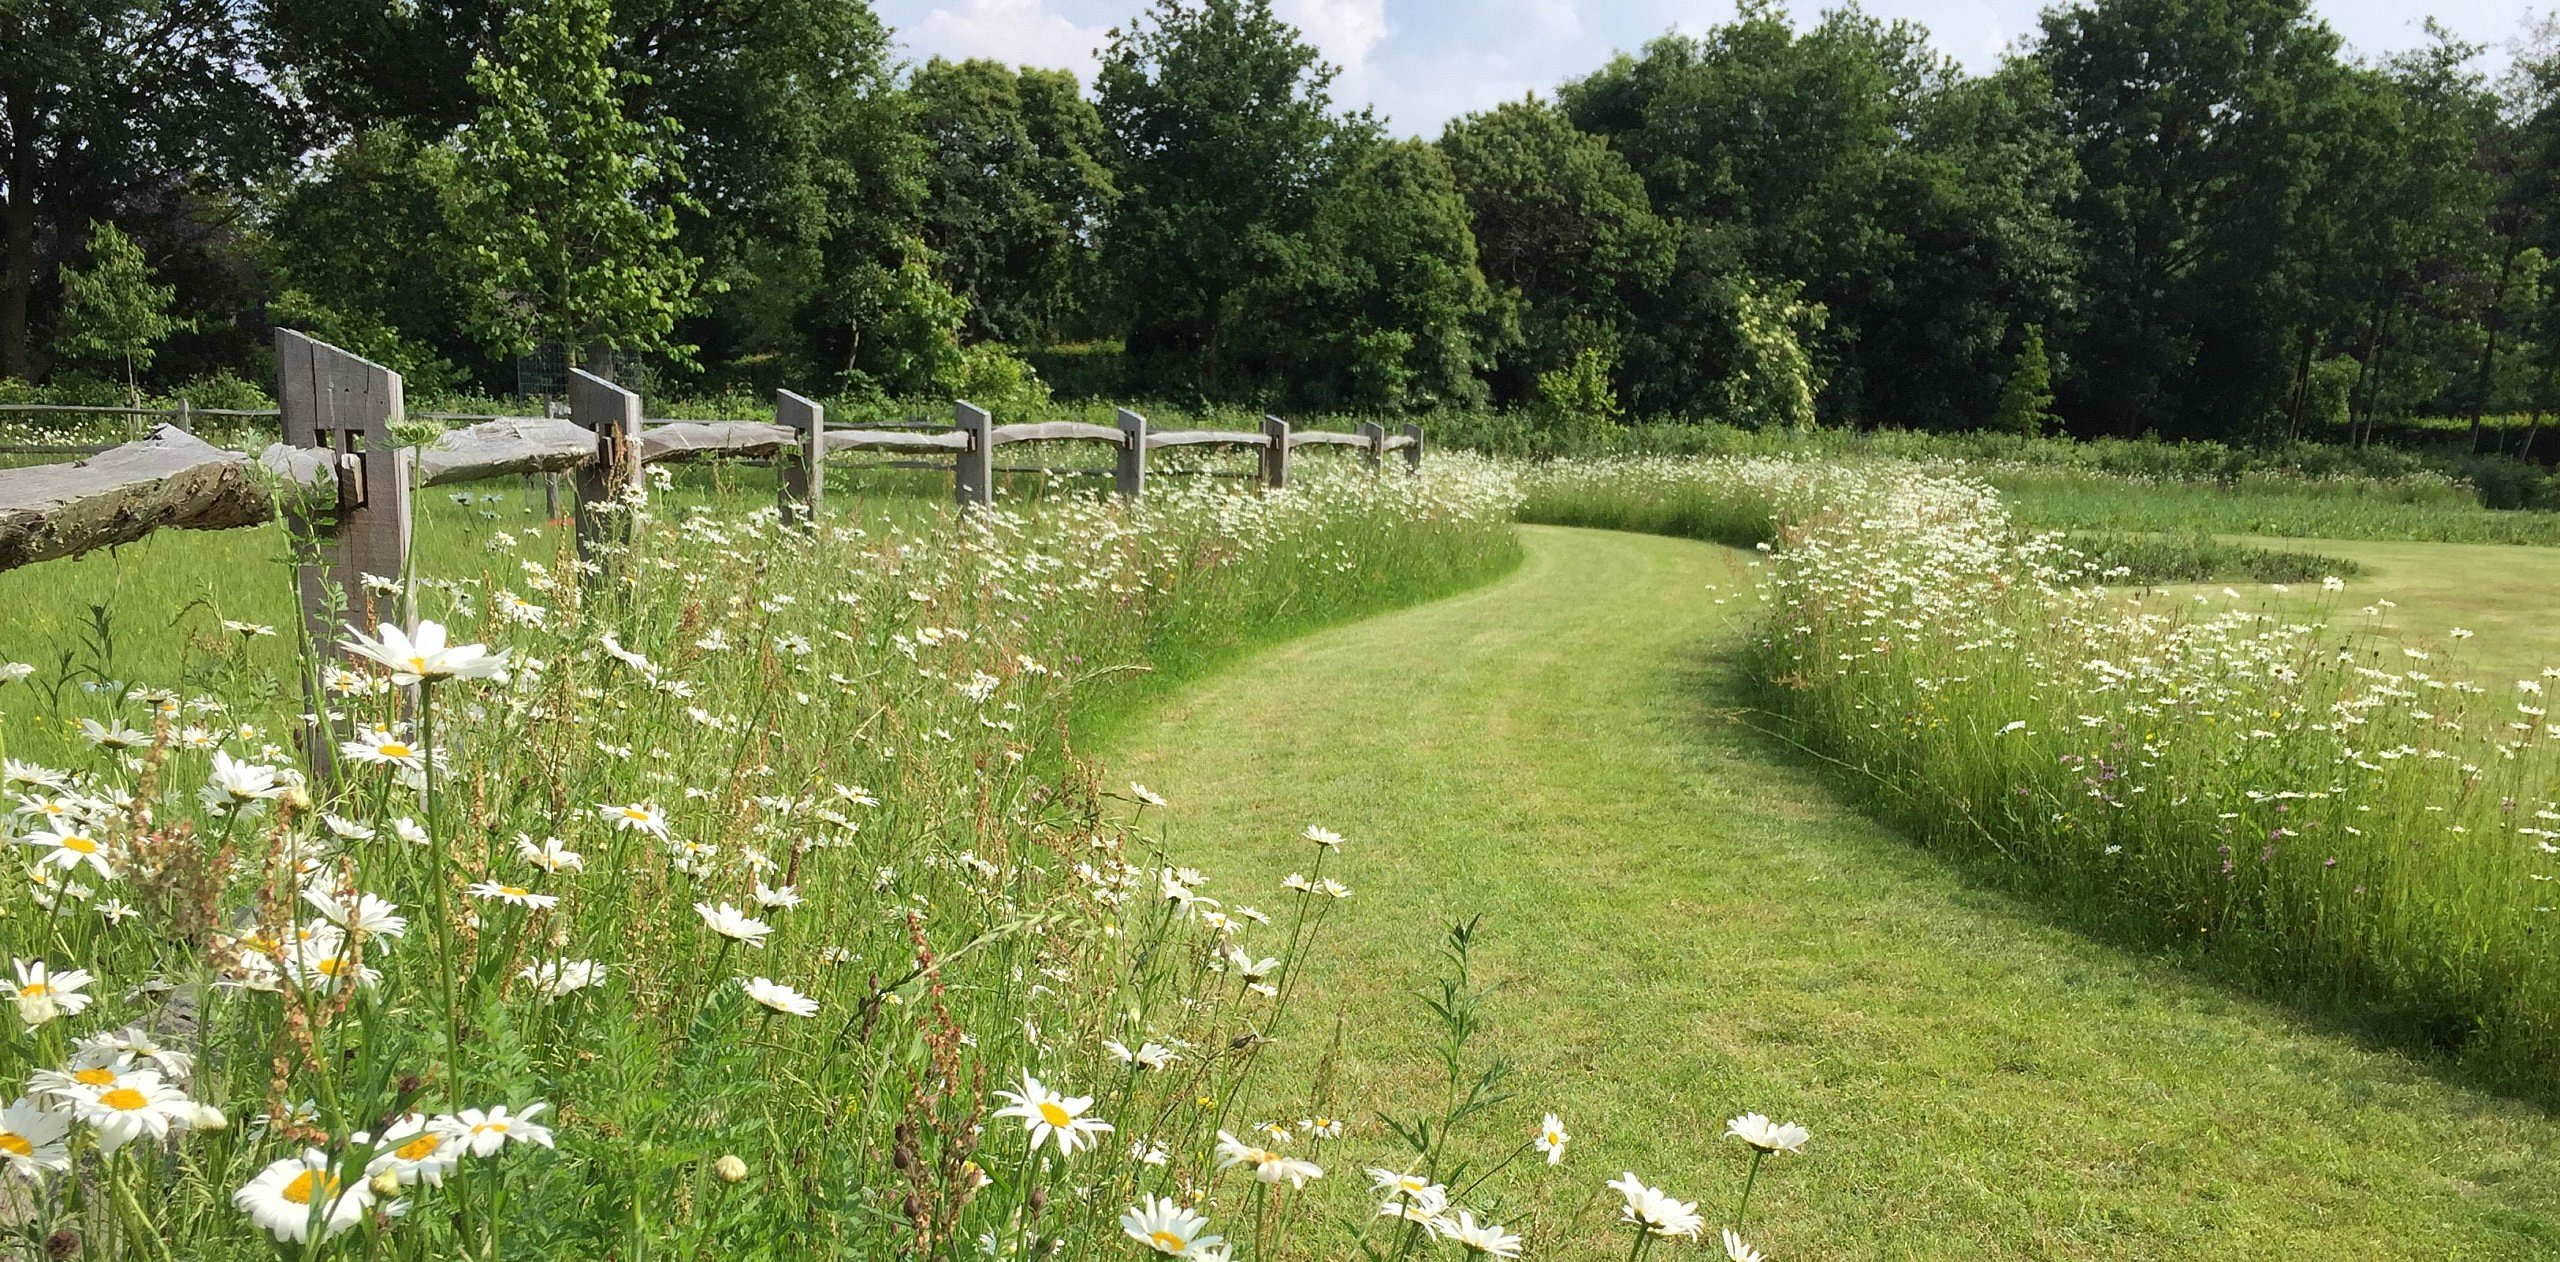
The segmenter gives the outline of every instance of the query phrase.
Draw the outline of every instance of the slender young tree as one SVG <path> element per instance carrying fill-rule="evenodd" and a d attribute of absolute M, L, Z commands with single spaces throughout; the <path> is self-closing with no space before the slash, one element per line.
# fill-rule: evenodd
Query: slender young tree
<path fill-rule="evenodd" d="M 111 224 L 90 224 L 87 266 L 63 269 L 64 302 L 56 339 L 61 353 L 68 360 L 120 369 L 129 407 L 140 406 L 139 376 L 150 369 L 162 341 L 188 324 L 171 313 L 175 288 L 156 283 L 149 264 L 133 241 Z"/>

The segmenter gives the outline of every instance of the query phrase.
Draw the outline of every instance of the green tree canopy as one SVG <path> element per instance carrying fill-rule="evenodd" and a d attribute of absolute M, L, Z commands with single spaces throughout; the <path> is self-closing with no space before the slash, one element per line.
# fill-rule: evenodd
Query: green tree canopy
<path fill-rule="evenodd" d="M 1070 72 L 1011 68 L 986 59 L 952 62 L 936 58 L 916 73 L 911 83 L 919 131 L 931 153 L 923 233 L 950 288 L 969 302 L 968 330 L 976 336 L 1025 345 L 1051 339 L 1080 311 L 1079 285 L 1090 281 L 1089 246 L 1113 197 L 1112 181 L 1099 156 L 1103 141 L 1100 118 Z"/>

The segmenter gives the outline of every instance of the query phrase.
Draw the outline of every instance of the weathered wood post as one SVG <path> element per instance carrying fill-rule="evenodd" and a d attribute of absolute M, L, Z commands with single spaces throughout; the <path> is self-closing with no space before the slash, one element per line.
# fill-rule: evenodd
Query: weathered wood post
<path fill-rule="evenodd" d="M 962 506 L 991 505 L 993 490 L 993 440 L 991 417 L 988 412 L 964 400 L 955 401 L 955 425 L 968 439 L 968 446 L 958 453 L 955 462 L 955 497 Z"/>
<path fill-rule="evenodd" d="M 1261 466 L 1262 480 L 1268 489 L 1281 489 L 1287 485 L 1290 425 L 1276 416 L 1266 415 L 1262 423 L 1262 431 L 1267 441 L 1262 451 Z"/>
<path fill-rule="evenodd" d="M 1384 425 L 1373 420 L 1358 424 L 1357 431 L 1367 444 L 1361 449 L 1364 467 L 1373 475 L 1381 469 L 1386 433 Z"/>
<path fill-rule="evenodd" d="M 1114 491 L 1123 499 L 1134 503 L 1143 500 L 1145 488 L 1146 444 L 1148 426 L 1144 417 L 1128 409 L 1116 409 L 1117 424 L 1123 435 L 1124 445 L 1116 455 L 1114 477 Z"/>
<path fill-rule="evenodd" d="M 1417 423 L 1408 423 L 1404 428 L 1404 433 L 1412 441 L 1405 449 L 1406 464 L 1410 472 L 1419 473 L 1423 462 L 1424 442 L 1423 427 Z"/>
<path fill-rule="evenodd" d="M 193 434 L 194 424 L 190 401 L 182 395 L 178 400 L 175 411 L 174 424 L 182 432 Z"/>
<path fill-rule="evenodd" d="M 642 488 L 640 455 L 641 401 L 637 395 L 583 369 L 571 369 L 569 383 L 569 414 L 571 421 L 594 432 L 598 438 L 598 460 L 577 468 L 574 508 L 580 557 L 591 559 L 599 545 L 628 539 L 630 520 L 627 509 L 618 506 L 601 510 L 593 506 L 615 504 L 626 491 Z"/>
<path fill-rule="evenodd" d="M 317 548 L 316 556 L 296 567 L 306 631 L 324 658 L 338 638 L 341 618 L 368 628 L 384 623 L 413 626 L 405 591 L 411 540 L 411 452 L 396 446 L 391 427 L 405 416 L 402 382 L 396 371 L 281 327 L 275 333 L 279 383 L 279 408 L 285 446 L 334 453 L 339 473 L 334 511 L 325 522 L 308 511 L 297 512 L 288 524 L 297 537 Z M 325 513 L 331 506 L 310 505 Z"/>
<path fill-rule="evenodd" d="M 776 394 L 776 422 L 798 433 L 798 450 L 779 452 L 776 459 L 782 520 L 787 526 L 798 520 L 814 526 L 823 496 L 824 410 L 820 403 L 783 389 Z"/>

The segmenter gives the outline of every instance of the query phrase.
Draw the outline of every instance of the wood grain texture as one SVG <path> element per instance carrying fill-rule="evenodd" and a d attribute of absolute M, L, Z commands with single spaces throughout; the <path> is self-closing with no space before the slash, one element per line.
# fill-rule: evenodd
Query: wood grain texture
<path fill-rule="evenodd" d="M 1283 489 L 1288 483 L 1289 457 L 1292 446 L 1292 426 L 1280 417 L 1265 415 L 1262 426 L 1266 442 L 1260 457 L 1260 470 L 1264 485 L 1270 489 Z"/>
<path fill-rule="evenodd" d="M 671 462 L 717 457 L 769 457 L 799 444 L 797 431 L 775 423 L 731 421 L 727 422 L 682 422 L 646 428 L 639 437 L 640 464 Z"/>
<path fill-rule="evenodd" d="M 569 420 L 545 418 L 504 418 L 448 432 L 416 452 L 416 468 L 420 486 L 433 486 L 494 476 L 573 469 L 598 458 L 595 434 Z"/>
<path fill-rule="evenodd" d="M 1151 431 L 1146 440 L 1150 449 L 1194 445 L 1229 445 L 1259 447 L 1267 446 L 1269 440 L 1264 433 L 1249 431 L 1195 430 Z"/>
<path fill-rule="evenodd" d="M 1363 462 L 1366 468 L 1374 473 L 1380 470 L 1384 448 L 1385 429 L 1382 423 L 1372 421 L 1359 423 L 1358 434 L 1364 447 Z"/>
<path fill-rule="evenodd" d="M 1124 442 L 1115 457 L 1114 492 L 1123 499 L 1133 503 L 1143 500 L 1145 492 L 1148 425 L 1144 417 L 1128 409 L 1117 409 L 1115 418 Z"/>
<path fill-rule="evenodd" d="M 969 444 L 968 436 L 959 430 L 935 432 L 847 429 L 831 429 L 826 434 L 826 448 L 829 453 L 858 450 L 936 450 L 965 451 Z"/>
<path fill-rule="evenodd" d="M 214 447 L 166 423 L 141 439 L 74 463 L 0 470 L 0 571 L 136 541 L 159 529 L 223 529 L 264 522 L 274 516 L 274 500 L 259 464 L 246 454 Z"/>
<path fill-rule="evenodd" d="M 955 461 L 954 488 L 957 501 L 964 506 L 992 504 L 993 490 L 993 426 L 988 412 L 966 401 L 955 401 L 955 428 L 967 438 L 967 446 L 957 454 Z"/>
<path fill-rule="evenodd" d="M 1362 434 L 1327 431 L 1293 431 L 1289 437 L 1289 445 L 1293 448 L 1315 445 L 1328 445 L 1361 448 L 1370 446 L 1370 440 Z"/>
<path fill-rule="evenodd" d="M 815 401 L 787 390 L 776 391 L 776 424 L 792 433 L 794 442 L 776 455 L 778 507 L 784 524 L 814 521 L 823 501 L 825 437 L 824 407 Z"/>
<path fill-rule="evenodd" d="M 1119 445 L 1125 443 L 1125 433 L 1116 428 L 1070 421 L 1013 424 L 995 427 L 990 440 L 996 445 L 1033 441 L 1091 440 Z"/>

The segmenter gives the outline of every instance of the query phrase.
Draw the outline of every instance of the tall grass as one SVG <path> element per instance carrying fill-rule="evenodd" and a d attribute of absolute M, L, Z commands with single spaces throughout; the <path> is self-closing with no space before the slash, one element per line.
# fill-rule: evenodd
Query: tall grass
<path fill-rule="evenodd" d="M 1324 1150 L 1323 1102 L 1257 1080 L 1253 1048 L 1286 1022 L 1301 953 L 1317 949 L 1344 864 L 1311 832 L 1307 880 L 1257 909 L 1211 898 L 1155 840 L 1155 798 L 1073 755 L 1070 724 L 1152 672 L 1193 669 L 1254 639 L 1478 580 L 1513 561 L 1507 476 L 1452 458 L 1422 478 L 1316 473 L 1285 494 L 1167 482 L 1142 511 L 1074 494 L 976 514 L 832 520 L 811 533 L 668 495 L 630 505 L 631 542 L 583 566 L 555 531 L 494 522 L 406 583 L 423 615 L 504 662 L 385 642 L 375 663 L 328 642 L 306 657 L 276 651 L 292 634 L 171 593 L 141 624 L 183 645 L 110 686 L 60 687 L 47 670 L 10 669 L 0 728 L 26 885 L 0 906 L 0 945 L 18 965 L 19 1009 L 0 1045 L 0 1079 L 23 1093 L 0 1120 L 0 1161 L 12 1167 L 11 1247 L 56 1258 L 1107 1257 L 1141 1249 L 1123 1217 L 1150 1205 L 1208 1215 L 1239 1257 L 1410 1256 L 1431 1233 L 1367 1219 L 1337 1220 L 1291 1186 Z M 1411 1120 L 1423 1144 L 1389 1163 L 1435 1180 L 1464 1166 L 1462 1098 L 1430 1090 Z M 302 741 L 305 669 L 342 727 L 335 779 L 319 775 Z M 1479 1080 L 1463 1031 L 1451 1036 L 1450 1086 Z M 1449 1006 L 1467 1001 L 1462 937 Z"/>
<path fill-rule="evenodd" d="M 1731 501 L 1727 515 L 1774 514 L 1781 534 L 1764 566 L 1769 612 L 1758 668 L 1791 728 L 1916 837 L 1964 854 L 1995 878 L 2036 890 L 2087 922 L 2177 948 L 2228 972 L 2310 997 L 2400 1036 L 2454 1051 L 2484 1075 L 2547 1098 L 2560 1060 L 2560 894 L 2560 730 L 2544 713 L 2545 677 L 2471 682 L 2460 677 L 2458 628 L 2408 645 L 2361 633 L 2353 586 L 2331 583 L 2317 622 L 2291 621 L 2226 598 L 2147 597 L 2108 587 L 2086 558 L 2013 527 L 1999 494 L 1981 483 L 1903 466 L 1762 460 L 1557 465 L 1534 479 L 1532 502 L 1588 491 L 1595 505 L 1620 501 L 1633 477 L 1650 477 L 1659 497 Z"/>

